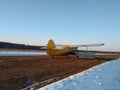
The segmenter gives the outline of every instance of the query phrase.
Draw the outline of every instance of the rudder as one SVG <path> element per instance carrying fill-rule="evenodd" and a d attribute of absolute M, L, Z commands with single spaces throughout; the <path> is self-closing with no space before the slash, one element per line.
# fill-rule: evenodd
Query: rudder
<path fill-rule="evenodd" d="M 51 38 L 48 42 L 47 46 L 47 50 L 48 49 L 56 48 L 56 47 L 53 40 Z"/>

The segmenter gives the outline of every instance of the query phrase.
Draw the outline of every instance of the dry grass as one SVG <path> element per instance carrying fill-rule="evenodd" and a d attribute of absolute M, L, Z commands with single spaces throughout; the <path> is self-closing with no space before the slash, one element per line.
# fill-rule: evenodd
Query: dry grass
<path fill-rule="evenodd" d="M 113 54 L 109 55 L 96 55 L 95 58 L 99 59 L 108 60 L 112 60 L 120 58 L 120 54 Z"/>
<path fill-rule="evenodd" d="M 32 56 L 26 57 L 22 56 L 24 57 L 0 57 L 0 90 L 18 90 L 27 86 L 26 84 L 26 80 L 32 80 L 38 82 L 54 77 L 58 77 L 58 79 L 61 79 L 71 75 L 82 71 L 94 66 L 106 62 L 104 61 L 98 60 L 100 61 L 92 60 L 80 60 L 75 57 L 72 56 L 68 57 L 56 57 L 53 59 L 51 59 L 47 56 Z"/>

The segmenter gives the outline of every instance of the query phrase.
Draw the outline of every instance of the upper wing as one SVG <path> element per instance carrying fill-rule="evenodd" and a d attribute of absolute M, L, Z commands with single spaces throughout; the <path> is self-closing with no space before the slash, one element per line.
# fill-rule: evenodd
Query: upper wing
<path fill-rule="evenodd" d="M 97 44 L 87 44 L 75 45 L 68 45 L 71 47 L 90 47 L 99 46 L 103 46 L 104 44 L 105 43 L 101 43 Z M 64 45 L 56 44 L 56 46 L 66 46 Z"/>
<path fill-rule="evenodd" d="M 98 44 L 89 44 L 77 45 L 72 45 L 72 47 L 90 47 L 99 46 L 103 46 L 104 44 L 105 43 L 102 43 Z"/>

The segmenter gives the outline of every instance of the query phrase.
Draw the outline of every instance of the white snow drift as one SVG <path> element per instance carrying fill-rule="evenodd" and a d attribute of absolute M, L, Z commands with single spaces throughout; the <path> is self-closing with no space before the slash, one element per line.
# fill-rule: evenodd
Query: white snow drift
<path fill-rule="evenodd" d="M 111 61 L 98 66 L 92 68 L 81 73 L 79 73 L 64 79 L 59 81 L 46 86 L 39 89 L 40 90 L 120 90 L 120 59 L 112 61 Z"/>
<path fill-rule="evenodd" d="M 45 52 L 30 52 L 18 51 L 0 51 L 0 56 L 40 56 L 47 55 L 47 53 Z"/>

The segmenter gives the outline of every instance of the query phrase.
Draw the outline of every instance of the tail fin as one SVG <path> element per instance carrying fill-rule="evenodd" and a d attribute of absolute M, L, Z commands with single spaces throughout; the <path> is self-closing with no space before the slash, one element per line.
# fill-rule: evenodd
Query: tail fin
<path fill-rule="evenodd" d="M 50 39 L 48 42 L 47 46 L 47 50 L 48 49 L 56 48 L 56 47 L 53 40 Z"/>

